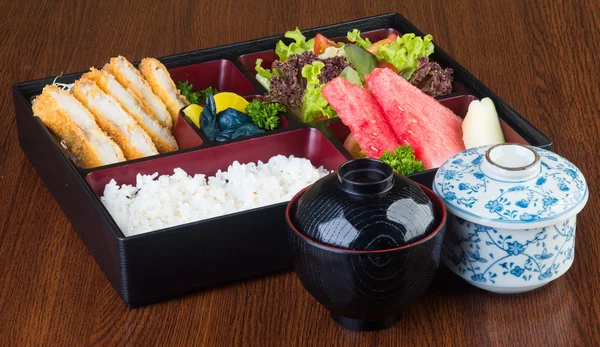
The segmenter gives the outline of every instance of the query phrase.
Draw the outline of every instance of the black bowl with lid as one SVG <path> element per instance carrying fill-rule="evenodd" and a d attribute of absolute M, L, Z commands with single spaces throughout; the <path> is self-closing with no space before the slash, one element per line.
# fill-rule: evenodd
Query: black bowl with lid
<path fill-rule="evenodd" d="M 397 322 L 404 306 L 414 302 L 428 288 L 439 265 L 441 248 L 446 222 L 446 209 L 440 198 L 429 189 L 393 172 L 387 164 L 373 159 L 357 159 L 344 164 L 335 172 L 323 178 L 297 194 L 289 203 L 286 212 L 289 241 L 296 273 L 305 289 L 320 303 L 328 309 L 336 322 L 346 328 L 365 331 L 386 328 Z"/>

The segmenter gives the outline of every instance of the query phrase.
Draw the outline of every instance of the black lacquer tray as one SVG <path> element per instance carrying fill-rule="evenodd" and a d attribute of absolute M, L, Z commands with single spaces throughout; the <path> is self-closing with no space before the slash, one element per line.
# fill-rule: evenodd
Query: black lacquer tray
<path fill-rule="evenodd" d="M 125 304 L 131 308 L 166 300 L 202 288 L 291 268 L 292 264 L 285 231 L 284 213 L 286 204 L 282 203 L 169 228 L 131 237 L 125 237 L 100 201 L 99 195 L 110 178 L 115 178 L 119 184 L 134 182 L 136 173 L 172 174 L 174 167 L 181 167 L 190 174 L 200 173 L 212 175 L 219 169 L 224 170 L 234 160 L 245 162 L 264 160 L 276 154 L 301 156 L 332 171 L 351 157 L 342 144 L 349 131 L 340 120 L 328 120 L 305 124 L 298 122 L 293 115 L 283 114 L 280 128 L 271 132 L 224 143 L 212 142 L 193 126 L 191 121 L 181 114 L 174 128 L 174 134 L 180 146 L 178 151 L 92 169 L 82 169 L 75 164 L 56 138 L 33 114 L 30 99 L 41 92 L 44 86 L 53 82 L 54 77 L 14 84 L 13 91 L 20 146 Z M 219 90 L 239 93 L 249 99 L 262 97 L 266 91 L 255 79 L 254 61 L 259 57 L 268 65 L 275 57 L 273 47 L 284 35 L 270 37 L 165 57 L 159 59 L 166 65 L 175 81 L 189 80 L 198 90 L 212 85 Z M 489 96 L 495 103 L 507 141 L 521 143 L 551 149 L 551 141 L 436 45 L 432 59 L 444 67 L 454 68 L 454 93 L 438 100 L 463 118 L 471 100 Z M 424 34 L 399 14 L 392 13 L 302 31 L 309 39 L 319 33 L 331 38 L 342 39 L 349 30 L 358 29 L 374 42 L 393 32 Z M 417 182 L 430 186 L 436 169 L 409 176 Z M 72 83 L 85 72 L 61 76 L 60 83 Z"/>

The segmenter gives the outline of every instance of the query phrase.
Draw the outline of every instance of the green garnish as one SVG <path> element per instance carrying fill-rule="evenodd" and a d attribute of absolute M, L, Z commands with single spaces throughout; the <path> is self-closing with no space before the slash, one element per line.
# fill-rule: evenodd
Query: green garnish
<path fill-rule="evenodd" d="M 364 39 L 360 36 L 360 31 L 356 29 L 351 30 L 353 31 L 347 33 L 347 39 L 351 42 L 352 42 L 361 47 L 366 48 L 372 45 L 372 44 L 368 38 Z"/>
<path fill-rule="evenodd" d="M 337 114 L 321 93 L 324 84 L 321 84 L 318 77 L 325 65 L 322 61 L 316 61 L 311 64 L 308 64 L 303 67 L 301 73 L 306 80 L 306 87 L 303 99 L 302 110 L 302 121 L 305 123 L 311 122 L 320 116 L 324 116 L 328 118 L 332 118 L 337 117 Z"/>
<path fill-rule="evenodd" d="M 199 93 L 195 92 L 192 91 L 193 85 L 189 84 L 188 81 L 183 82 L 179 81 L 181 82 L 177 82 L 177 88 L 184 97 L 192 104 L 198 104 L 198 101 Z"/>
<path fill-rule="evenodd" d="M 194 86 L 187 81 L 183 82 L 179 81 L 181 82 L 177 82 L 177 88 L 181 94 L 185 96 L 188 101 L 192 104 L 204 104 L 206 99 L 209 95 L 213 95 L 219 92 L 215 88 L 209 87 L 199 92 L 192 92 L 193 87 Z"/>
<path fill-rule="evenodd" d="M 358 72 L 351 67 L 349 66 L 348 66 L 344 68 L 339 76 L 350 82 L 360 86 L 364 85 L 361 77 Z"/>
<path fill-rule="evenodd" d="M 371 53 L 364 48 L 359 46 L 353 45 L 348 45 L 344 48 L 347 60 L 351 62 L 357 72 L 363 77 L 374 70 L 377 64 L 377 60 L 376 56 Z"/>
<path fill-rule="evenodd" d="M 199 94 L 199 101 L 205 101 L 202 103 L 205 103 L 209 95 L 214 95 L 218 93 L 217 89 L 216 89 L 212 87 L 209 87 L 205 89 L 200 91 Z"/>
<path fill-rule="evenodd" d="M 270 80 L 272 79 L 273 73 L 275 73 L 277 69 L 274 69 L 275 71 L 272 71 L 268 69 L 263 68 L 262 65 L 263 59 L 257 59 L 255 63 L 255 69 L 257 73 L 256 78 L 267 91 L 271 90 L 270 89 Z"/>
<path fill-rule="evenodd" d="M 281 104 L 277 103 L 272 103 L 268 104 L 256 99 L 250 102 L 246 108 L 245 112 L 252 120 L 255 125 L 260 128 L 267 130 L 272 130 L 276 129 L 279 125 L 280 119 L 278 114 L 286 111 L 286 107 Z"/>
<path fill-rule="evenodd" d="M 403 175 L 407 175 L 419 172 L 425 171 L 425 167 L 421 161 L 416 159 L 413 150 L 410 145 L 403 145 L 395 149 L 393 153 L 387 150 L 384 153 L 381 157 L 380 160 L 385 162 L 392 167 L 393 170 Z"/>
<path fill-rule="evenodd" d="M 314 43 L 314 38 L 306 41 L 306 37 L 302 34 L 298 28 L 293 31 L 287 31 L 284 36 L 289 39 L 296 41 L 286 45 L 281 39 L 276 45 L 275 51 L 278 56 L 280 61 L 284 61 L 288 59 L 291 55 L 296 54 L 301 54 L 306 51 L 313 51 Z"/>
<path fill-rule="evenodd" d="M 394 65 L 400 75 L 406 79 L 409 80 L 419 64 L 419 57 L 427 57 L 434 52 L 434 46 L 431 35 L 427 35 L 423 37 L 419 37 L 412 33 L 407 33 L 392 42 L 381 46 L 378 51 L 377 60 L 382 61 L 382 60 Z"/>
<path fill-rule="evenodd" d="M 260 59 L 260 58 L 256 60 L 255 65 L 255 69 L 258 75 L 259 75 L 265 78 L 270 81 L 272 77 L 272 73 L 271 70 L 263 68 L 262 65 L 263 59 Z"/>

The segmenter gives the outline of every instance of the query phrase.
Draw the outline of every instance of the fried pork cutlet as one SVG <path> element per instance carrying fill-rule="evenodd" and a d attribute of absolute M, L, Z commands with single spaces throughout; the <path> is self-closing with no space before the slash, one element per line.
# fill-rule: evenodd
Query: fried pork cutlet
<path fill-rule="evenodd" d="M 144 58 L 139 65 L 139 70 L 150 86 L 155 94 L 158 95 L 166 106 L 171 115 L 173 124 L 175 124 L 180 109 L 189 104 L 188 100 L 182 95 L 181 95 L 165 66 L 159 61 L 153 58 Z"/>
<path fill-rule="evenodd" d="M 151 138 L 159 152 L 162 153 L 178 150 L 178 145 L 175 139 L 171 134 L 169 130 L 160 124 L 140 102 L 137 98 L 118 82 L 114 76 L 106 72 L 92 68 L 91 71 L 83 75 L 82 78 L 88 78 L 92 80 L 106 93 L 114 97 L 120 104 L 126 112 L 130 114 Z"/>
<path fill-rule="evenodd" d="M 74 96 L 54 85 L 50 85 L 45 87 L 40 95 L 36 97 L 36 101 L 33 106 L 34 115 L 40 118 L 45 125 L 60 137 L 67 147 L 85 168 L 89 168 L 116 163 L 126 160 L 123 153 L 117 144 L 99 128 L 92 115 Z"/>
<path fill-rule="evenodd" d="M 102 91 L 94 81 L 88 78 L 82 78 L 75 82 L 71 92 L 94 116 L 97 123 L 121 148 L 127 160 L 135 159 L 158 154 L 156 147 L 146 132 L 140 127 L 132 116 L 127 113 L 113 96 Z"/>
<path fill-rule="evenodd" d="M 138 70 L 124 57 L 120 56 L 115 58 L 111 58 L 110 63 L 106 64 L 103 69 L 107 72 L 115 76 L 118 82 L 130 91 L 140 100 L 141 104 L 145 106 L 160 123 L 168 129 L 171 130 L 173 123 L 171 116 L 161 98 L 154 93 L 149 85 Z"/>

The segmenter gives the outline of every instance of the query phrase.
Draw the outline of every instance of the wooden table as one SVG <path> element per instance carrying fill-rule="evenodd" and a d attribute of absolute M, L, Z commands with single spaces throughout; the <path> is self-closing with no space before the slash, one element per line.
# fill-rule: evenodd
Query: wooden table
<path fill-rule="evenodd" d="M 234 0 L 153 2 L 107 1 L 1 1 L 0 40 L 0 113 L 0 199 L 0 346 L 5 342 L 17 345 L 139 345 L 188 344 L 212 346 L 237 345 L 281 346 L 294 344 L 325 345 L 521 345 L 600 345 L 600 261 L 600 203 L 597 197 L 600 138 L 600 57 L 599 2 L 595 0 L 565 1 L 373 1 L 332 0 L 319 2 L 296 1 L 290 6 L 276 5 L 270 0 L 241 4 Z M 292 271 L 207 290 L 173 301 L 133 310 L 127 310 L 18 147 L 10 86 L 16 82 L 82 70 L 104 64 L 110 56 L 123 55 L 133 60 L 161 56 L 282 33 L 297 26 L 307 28 L 394 11 L 400 12 L 425 32 L 432 33 L 437 43 L 554 141 L 554 150 L 574 162 L 586 174 L 592 195 L 578 222 L 575 263 L 566 275 L 540 290 L 526 294 L 509 296 L 494 295 L 474 288 L 442 270 L 426 295 L 404 312 L 399 325 L 376 333 L 358 333 L 337 327 L 318 303 L 305 292 Z"/>

